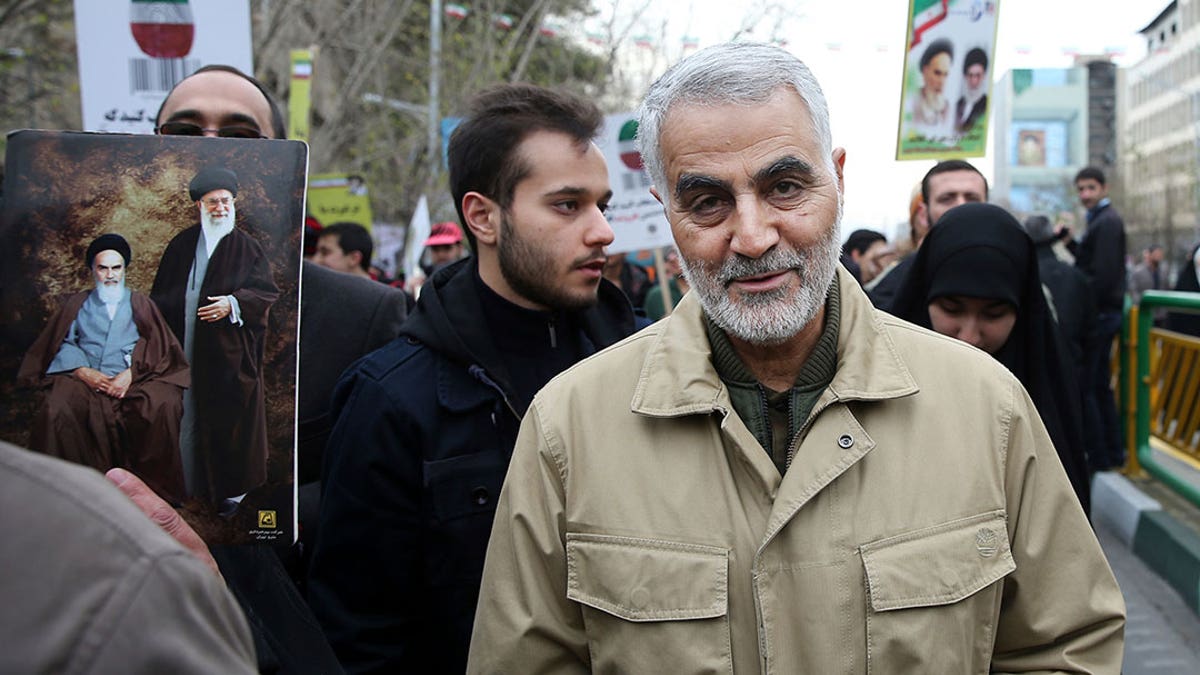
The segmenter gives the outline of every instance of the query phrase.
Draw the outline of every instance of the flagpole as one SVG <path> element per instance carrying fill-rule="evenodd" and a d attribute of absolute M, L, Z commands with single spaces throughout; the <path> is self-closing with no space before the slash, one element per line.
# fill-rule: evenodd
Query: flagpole
<path fill-rule="evenodd" d="M 431 0 L 430 21 L 430 52 L 429 97 L 427 139 L 427 158 L 429 175 L 426 192 L 431 194 L 440 165 L 439 127 L 440 123 L 439 94 L 442 21 L 442 0 Z"/>

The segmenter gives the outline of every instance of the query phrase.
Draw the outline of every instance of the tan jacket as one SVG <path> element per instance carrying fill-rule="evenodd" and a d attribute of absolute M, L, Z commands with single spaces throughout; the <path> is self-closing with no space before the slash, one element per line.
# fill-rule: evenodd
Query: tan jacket
<path fill-rule="evenodd" d="M 567 371 L 542 390 L 525 417 L 497 511 L 486 563 L 468 670 L 473 673 L 855 673 L 1120 672 L 1125 611 L 1121 594 L 1030 400 L 1016 379 L 985 353 L 874 310 L 849 274 L 840 275 L 842 308 L 837 375 L 814 407 L 785 478 L 737 416 L 713 367 L 697 300 L 689 294 L 673 315 Z"/>

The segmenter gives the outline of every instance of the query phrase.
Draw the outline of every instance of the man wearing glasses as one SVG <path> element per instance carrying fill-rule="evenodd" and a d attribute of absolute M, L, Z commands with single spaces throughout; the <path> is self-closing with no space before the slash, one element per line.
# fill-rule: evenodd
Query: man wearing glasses
<path fill-rule="evenodd" d="M 165 250 L 150 294 L 181 344 L 192 370 L 192 387 L 185 393 L 180 445 L 188 494 L 217 504 L 220 515 L 231 516 L 246 493 L 265 482 L 268 452 L 262 374 L 264 343 L 269 308 L 279 296 L 265 252 L 253 238 L 235 227 L 237 175 L 225 167 L 209 167 L 199 171 L 189 184 L 189 195 L 196 205 L 200 222 L 175 236 Z"/>

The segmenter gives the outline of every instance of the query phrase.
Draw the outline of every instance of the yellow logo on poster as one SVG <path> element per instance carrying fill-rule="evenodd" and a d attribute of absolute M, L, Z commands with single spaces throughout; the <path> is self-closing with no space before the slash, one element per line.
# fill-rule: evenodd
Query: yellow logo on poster
<path fill-rule="evenodd" d="M 277 518 L 275 510 L 258 510 L 258 527 L 265 529 L 273 529 L 277 528 Z"/>

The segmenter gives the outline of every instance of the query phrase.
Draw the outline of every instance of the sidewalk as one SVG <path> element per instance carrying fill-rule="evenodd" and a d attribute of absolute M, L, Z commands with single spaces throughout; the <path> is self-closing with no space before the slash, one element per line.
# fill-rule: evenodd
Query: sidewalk
<path fill-rule="evenodd" d="M 1200 615 L 1200 509 L 1150 476 L 1127 477 L 1116 472 L 1105 472 L 1094 476 L 1092 491 L 1092 518 L 1095 525 L 1107 527 L 1139 558 L 1180 594 L 1188 607 Z M 1200 488 L 1200 470 L 1159 450 L 1153 450 L 1156 461 L 1191 484 Z"/>

